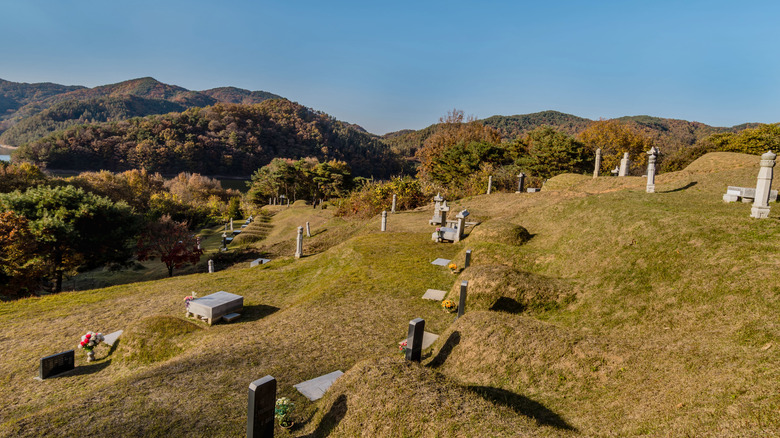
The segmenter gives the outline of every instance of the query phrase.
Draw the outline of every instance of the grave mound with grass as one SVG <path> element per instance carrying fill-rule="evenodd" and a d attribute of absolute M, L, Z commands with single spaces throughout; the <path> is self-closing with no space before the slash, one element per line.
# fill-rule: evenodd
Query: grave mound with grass
<path fill-rule="evenodd" d="M 194 343 L 194 334 L 203 329 L 195 323 L 171 316 L 153 316 L 144 318 L 129 326 L 124 332 L 117 349 L 117 354 L 119 361 L 135 364 L 148 364 L 169 359 L 181 353 Z"/>
<path fill-rule="evenodd" d="M 379 436 L 383 437 L 400 436 L 451 436 L 466 437 L 489 436 L 515 436 L 529 434 L 535 429 L 535 421 L 485 397 L 475 390 L 462 387 L 434 371 L 416 363 L 406 362 L 399 357 L 364 361 L 355 365 L 334 383 L 320 402 L 321 408 L 310 422 L 313 426 L 303 431 L 315 436 Z"/>
<path fill-rule="evenodd" d="M 467 310 L 491 310 L 511 313 L 536 312 L 557 309 L 573 301 L 575 296 L 570 286 L 563 281 L 528 272 L 522 271 L 506 265 L 477 265 L 469 268 L 460 275 L 448 294 L 448 299 L 458 302 L 461 281 L 468 281 L 467 302 Z"/>
<path fill-rule="evenodd" d="M 480 241 L 519 246 L 531 239 L 532 235 L 522 226 L 513 223 L 507 218 L 503 217 L 489 220 L 475 227 L 468 237 L 470 241 Z"/>

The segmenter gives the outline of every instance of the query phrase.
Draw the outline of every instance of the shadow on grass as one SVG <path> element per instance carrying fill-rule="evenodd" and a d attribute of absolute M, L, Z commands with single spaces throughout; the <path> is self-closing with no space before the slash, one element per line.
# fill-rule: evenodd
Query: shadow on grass
<path fill-rule="evenodd" d="M 348 408 L 346 395 L 341 394 L 336 399 L 327 413 L 325 414 L 315 430 L 311 434 L 303 436 L 302 438 L 316 438 L 329 436 L 332 431 L 336 428 L 346 414 Z"/>
<path fill-rule="evenodd" d="M 494 311 L 499 311 L 514 314 L 518 314 L 523 312 L 527 307 L 520 303 L 514 299 L 507 297 L 499 297 L 495 302 L 490 308 L 489 310 Z"/>
<path fill-rule="evenodd" d="M 72 370 L 64 373 L 49 377 L 47 380 L 54 379 L 65 378 L 84 375 L 88 375 L 96 373 L 101 371 L 109 366 L 112 360 L 107 360 L 99 363 L 91 363 L 87 365 L 83 365 L 77 366 Z"/>
<path fill-rule="evenodd" d="M 270 315 L 281 309 L 277 307 L 265 305 L 260 304 L 260 305 L 245 306 L 241 312 L 241 317 L 234 322 L 249 322 L 258 320 Z"/>
<path fill-rule="evenodd" d="M 549 426 L 563 430 L 576 431 L 577 429 L 570 425 L 556 413 L 550 410 L 540 403 L 518 394 L 512 392 L 497 388 L 482 386 L 468 386 L 467 388 L 490 402 L 508 407 L 520 414 L 534 419 L 539 426 Z"/>
<path fill-rule="evenodd" d="M 658 192 L 661 193 L 671 193 L 676 192 L 683 191 L 687 189 L 696 185 L 698 183 L 695 181 L 693 181 L 684 186 L 675 189 L 664 191 Z"/>
<path fill-rule="evenodd" d="M 458 345 L 461 339 L 461 334 L 457 331 L 453 331 L 447 339 L 442 347 L 434 358 L 427 364 L 428 367 L 435 368 L 443 365 L 446 360 L 451 353 L 454 347 Z"/>

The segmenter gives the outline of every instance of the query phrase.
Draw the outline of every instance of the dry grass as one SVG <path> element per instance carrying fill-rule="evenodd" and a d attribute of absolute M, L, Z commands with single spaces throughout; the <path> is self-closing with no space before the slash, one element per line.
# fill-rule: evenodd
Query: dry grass
<path fill-rule="evenodd" d="M 262 267 L 192 275 L 0 304 L 0 347 L 9 352 L 0 363 L 0 436 L 241 436 L 245 432 L 247 384 L 269 373 L 277 378 L 280 392 L 298 403 L 299 428 L 289 436 L 560 436 L 780 436 L 780 283 L 775 275 L 780 262 L 780 230 L 776 203 L 770 220 L 749 219 L 750 205 L 720 201 L 727 185 L 754 185 L 758 157 L 711 153 L 682 172 L 658 176 L 655 194 L 645 194 L 643 179 L 570 179 L 566 189 L 551 190 L 552 178 L 542 193 L 480 196 L 453 202 L 453 211 L 466 206 L 481 223 L 459 244 L 435 244 L 430 240 L 430 209 L 390 215 L 387 233 L 379 233 L 379 218 L 348 222 L 309 207 L 278 208 L 269 237 L 256 245 L 277 253 L 273 262 Z M 85 330 L 109 331 L 129 330 L 114 352 L 99 346 L 97 362 L 88 364 L 77 354 L 77 373 L 43 382 L 33 381 L 39 357 L 74 347 Z M 220 289 L 245 296 L 246 311 L 238 322 L 191 330 L 183 317 L 183 297 L 195 290 L 200 296 Z M 401 363 L 396 344 L 405 335 L 408 321 L 416 316 L 426 319 L 426 330 L 443 335 L 421 366 Z M 466 315 L 456 322 L 435 303 L 419 299 L 426 288 L 447 289 L 464 278 L 471 286 Z M 347 372 L 320 402 L 309 403 L 291 385 L 338 369 Z M 539 299 L 563 304 L 523 313 L 489 311 L 488 301 L 506 296 L 516 301 Z M 429 262 L 440 256 L 461 263 L 467 248 L 473 249 L 473 266 L 456 277 Z M 310 219 L 315 235 L 305 241 L 306 258 L 291 259 L 296 227 Z M 516 239 L 501 240 L 507 224 L 524 228 L 534 237 L 519 246 Z M 128 360 L 158 339 L 162 353 Z"/>

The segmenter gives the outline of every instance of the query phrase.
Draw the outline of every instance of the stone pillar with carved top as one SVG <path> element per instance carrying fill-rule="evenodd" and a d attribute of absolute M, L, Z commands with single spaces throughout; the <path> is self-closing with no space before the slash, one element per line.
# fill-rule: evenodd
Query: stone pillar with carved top
<path fill-rule="evenodd" d="M 760 167 L 759 173 L 757 179 L 757 183 L 754 202 L 751 211 L 751 217 L 758 218 L 768 218 L 770 209 L 769 204 L 770 193 L 773 176 L 773 168 L 775 164 L 776 155 L 771 150 L 761 156 Z"/>

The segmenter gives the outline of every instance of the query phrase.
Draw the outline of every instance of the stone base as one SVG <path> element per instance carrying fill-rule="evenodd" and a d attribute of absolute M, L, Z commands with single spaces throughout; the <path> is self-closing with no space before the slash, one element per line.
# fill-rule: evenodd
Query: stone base
<path fill-rule="evenodd" d="M 646 188 L 646 192 L 649 193 L 655 193 L 655 186 L 653 185 L 647 185 Z"/>
<path fill-rule="evenodd" d="M 739 200 L 739 196 L 735 195 L 728 194 L 724 194 L 723 197 L 723 201 L 727 203 L 732 202 L 736 202 Z"/>
<path fill-rule="evenodd" d="M 760 219 L 769 217 L 770 207 L 754 206 L 751 210 L 751 217 Z"/>
<path fill-rule="evenodd" d="M 741 198 L 742 203 L 753 203 L 755 201 L 754 198 L 744 197 Z"/>

